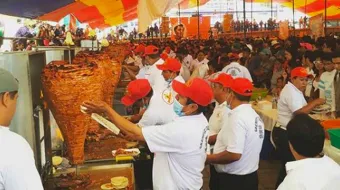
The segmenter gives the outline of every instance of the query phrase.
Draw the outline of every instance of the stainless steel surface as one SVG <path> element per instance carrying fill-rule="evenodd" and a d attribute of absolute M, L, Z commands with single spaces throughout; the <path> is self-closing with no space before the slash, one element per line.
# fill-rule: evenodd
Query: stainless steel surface
<path fill-rule="evenodd" d="M 41 152 L 38 154 L 37 146 L 39 146 L 41 150 L 40 141 L 37 140 L 40 136 L 36 136 L 37 133 L 39 135 L 39 128 L 40 118 L 35 123 L 34 118 L 34 110 L 36 106 L 43 105 L 41 97 L 41 72 L 45 64 L 45 52 L 37 51 L 39 52 L 18 52 L 0 53 L 0 67 L 5 69 L 9 71 L 18 79 L 19 83 L 19 97 L 17 103 L 17 108 L 16 113 L 14 117 L 10 126 L 10 129 L 15 132 L 24 137 L 33 149 L 37 162 L 38 167 L 41 163 L 40 160 L 42 160 L 40 156 Z"/>

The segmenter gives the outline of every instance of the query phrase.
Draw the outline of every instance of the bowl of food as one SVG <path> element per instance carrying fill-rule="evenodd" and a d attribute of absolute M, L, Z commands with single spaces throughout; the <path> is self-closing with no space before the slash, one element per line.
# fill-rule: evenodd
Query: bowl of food
<path fill-rule="evenodd" d="M 129 178 L 127 178 L 123 176 L 118 176 L 120 177 L 115 177 L 111 178 L 111 183 L 113 187 L 113 189 L 123 189 L 128 187 L 129 180 L 127 179 Z"/>

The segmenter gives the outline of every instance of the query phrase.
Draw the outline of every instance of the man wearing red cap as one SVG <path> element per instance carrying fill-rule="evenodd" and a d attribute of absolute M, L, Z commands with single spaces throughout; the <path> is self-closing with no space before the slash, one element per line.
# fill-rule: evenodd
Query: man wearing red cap
<path fill-rule="evenodd" d="M 145 73 L 147 69 L 147 67 L 145 67 L 143 63 L 144 61 L 142 57 L 144 53 L 145 47 L 143 44 L 139 44 L 135 49 L 133 52 L 134 52 L 133 58 L 134 60 L 134 65 L 123 65 L 123 68 L 126 69 L 126 70 L 130 76 L 131 80 L 145 78 Z M 137 72 L 137 76 L 136 74 Z"/>
<path fill-rule="evenodd" d="M 285 164 L 289 161 L 293 161 L 294 158 L 290 150 L 286 131 L 286 127 L 288 123 L 293 117 L 294 115 L 301 114 L 308 114 L 316 107 L 325 103 L 325 99 L 317 99 L 311 102 L 307 103 L 304 97 L 304 92 L 306 88 L 309 75 L 306 69 L 302 67 L 296 67 L 291 72 L 291 82 L 288 82 L 282 90 L 280 96 L 278 103 L 278 120 L 272 132 L 272 139 L 275 145 L 276 149 L 279 154 L 281 158 L 282 163 L 282 167 L 278 178 L 276 186 L 278 187 L 283 180 L 286 175 Z"/>
<path fill-rule="evenodd" d="M 160 93 L 164 86 L 165 81 L 163 77 L 162 78 L 162 74 L 161 70 L 157 69 L 157 65 L 159 65 L 163 64 L 164 60 L 160 58 L 160 53 L 158 48 L 152 45 L 150 45 L 145 48 L 145 51 L 144 53 L 146 64 L 150 66 L 148 70 L 146 71 L 145 76 L 148 80 L 155 93 Z"/>
<path fill-rule="evenodd" d="M 208 163 L 215 164 L 215 168 L 218 173 L 218 189 L 221 190 L 229 189 L 246 190 L 258 190 L 258 177 L 257 172 L 259 165 L 259 159 L 264 137 L 264 125 L 260 117 L 253 109 L 249 101 L 252 94 L 253 85 L 248 79 L 242 78 L 235 78 L 232 83 L 227 98 L 227 105 L 230 106 L 231 110 L 228 114 L 227 119 L 217 137 L 216 143 L 214 147 L 214 154 L 208 155 L 207 160 Z"/>
<path fill-rule="evenodd" d="M 153 188 L 162 190 L 169 189 L 199 189 L 203 186 L 202 171 L 204 168 L 206 157 L 206 150 L 208 127 L 208 123 L 202 112 L 207 105 L 212 101 L 213 94 L 208 84 L 203 79 L 194 79 L 186 84 L 174 81 L 172 85 L 174 90 L 178 93 L 175 100 L 174 106 L 174 110 L 180 117 L 170 123 L 164 125 L 152 126 L 141 128 L 125 119 L 114 111 L 111 107 L 104 102 L 92 103 L 94 102 L 86 102 L 82 105 L 87 108 L 87 113 L 95 113 L 106 114 L 116 126 L 120 128 L 123 133 L 128 134 L 133 140 L 145 141 L 152 152 L 156 153 L 153 166 Z"/>
<path fill-rule="evenodd" d="M 249 71 L 247 68 L 239 64 L 236 60 L 238 59 L 238 55 L 236 54 L 230 54 L 228 55 L 229 59 L 233 62 L 230 63 L 222 69 L 222 72 L 226 73 L 230 75 L 234 78 L 246 78 L 252 82 L 253 81 Z"/>
<path fill-rule="evenodd" d="M 227 103 L 226 101 L 228 94 L 227 92 L 231 85 L 233 80 L 231 76 L 227 74 L 223 73 L 216 75 L 218 76 L 214 79 L 209 79 L 214 96 L 214 98 L 216 102 L 214 110 L 209 120 L 209 138 L 208 142 L 210 146 L 209 152 L 211 152 L 212 153 L 214 146 L 216 142 L 217 135 L 220 131 L 222 127 L 227 121 L 227 115 L 231 109 L 227 107 Z M 218 176 L 216 171 L 214 167 L 214 165 L 210 165 L 210 180 L 209 184 L 210 190 L 214 190 L 218 189 Z"/>
<path fill-rule="evenodd" d="M 161 93 L 162 98 L 167 104 L 172 106 L 175 98 L 176 94 L 172 88 L 172 82 L 175 80 L 183 83 L 185 82 L 183 78 L 180 76 L 177 75 L 179 74 L 181 67 L 181 63 L 176 59 L 172 58 L 168 58 L 162 65 L 157 65 L 157 68 L 162 71 L 162 75 L 163 75 L 165 82 L 166 80 L 165 86 Z"/>

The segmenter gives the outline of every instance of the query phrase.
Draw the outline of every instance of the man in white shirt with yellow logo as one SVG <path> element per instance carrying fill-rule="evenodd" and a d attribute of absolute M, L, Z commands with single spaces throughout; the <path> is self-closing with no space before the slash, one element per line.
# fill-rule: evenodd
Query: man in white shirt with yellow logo
<path fill-rule="evenodd" d="M 306 114 L 298 114 L 287 124 L 287 133 L 290 149 L 296 161 L 288 162 L 286 165 L 287 175 L 286 177 L 277 190 L 338 190 L 340 187 L 340 166 L 330 158 L 322 153 L 325 139 L 325 133 L 323 128 L 318 121 L 311 118 Z"/>
<path fill-rule="evenodd" d="M 227 104 L 230 105 L 231 110 L 228 114 L 228 121 L 223 126 L 220 132 L 218 133 L 216 143 L 214 147 L 214 154 L 207 156 L 207 162 L 215 165 L 215 168 L 218 173 L 219 180 L 218 189 L 221 190 L 229 189 L 246 190 L 258 190 L 258 177 L 257 172 L 259 165 L 260 154 L 262 147 L 264 136 L 264 125 L 258 114 L 253 109 L 249 101 L 252 94 L 253 85 L 248 79 L 242 78 L 235 78 L 232 83 L 227 101 Z"/>
<path fill-rule="evenodd" d="M 213 96 L 210 86 L 204 80 L 196 78 L 186 84 L 174 81 L 172 85 L 173 89 L 178 93 L 174 102 L 174 110 L 179 117 L 172 122 L 164 125 L 154 126 L 150 126 L 145 128 L 141 128 L 125 119 L 114 111 L 111 107 L 104 102 L 86 102 L 82 105 L 87 108 L 88 113 L 103 113 L 107 115 L 116 126 L 120 128 L 122 132 L 134 140 L 145 141 L 152 152 L 155 153 L 153 168 L 153 190 L 160 190 L 191 189 L 197 190 L 201 188 L 203 184 L 202 173 L 205 164 L 208 135 L 208 123 L 202 112 L 211 101 Z"/>
<path fill-rule="evenodd" d="M 218 76 L 214 79 L 210 79 L 211 85 L 212 90 L 214 94 L 214 98 L 216 102 L 216 104 L 213 112 L 209 120 L 209 138 L 208 142 L 210 146 L 210 150 L 208 150 L 212 153 L 214 145 L 215 145 L 216 141 L 217 135 L 220 131 L 223 125 L 223 124 L 227 122 L 227 115 L 231 109 L 227 107 L 227 103 L 226 101 L 228 94 L 228 90 L 230 87 L 232 83 L 232 78 L 230 75 L 223 73 L 216 75 Z M 214 165 L 210 165 L 210 180 L 209 184 L 210 190 L 214 190 L 218 189 L 218 178 L 217 173 L 214 167 Z"/>
<path fill-rule="evenodd" d="M 34 154 L 29 144 L 24 138 L 17 134 L 10 131 L 9 126 L 15 113 L 18 95 L 18 83 L 14 77 L 7 71 L 0 68 L 0 150 L 1 154 L 0 159 L 0 190 L 43 190 L 42 183 L 38 172 L 35 166 Z"/>
<path fill-rule="evenodd" d="M 282 167 L 277 180 L 276 187 L 278 187 L 283 180 L 286 174 L 285 169 L 285 164 L 289 161 L 293 161 L 294 159 L 289 148 L 286 131 L 286 127 L 288 123 L 293 117 L 294 115 L 302 113 L 308 114 L 317 106 L 321 105 L 325 103 L 325 99 L 317 99 L 307 104 L 307 103 L 304 97 L 304 92 L 306 88 L 309 75 L 306 69 L 302 67 L 296 67 L 291 72 L 291 82 L 288 82 L 282 90 L 278 102 L 278 121 L 273 129 L 272 134 L 272 139 L 274 143 L 276 150 L 279 154 L 282 163 Z"/>

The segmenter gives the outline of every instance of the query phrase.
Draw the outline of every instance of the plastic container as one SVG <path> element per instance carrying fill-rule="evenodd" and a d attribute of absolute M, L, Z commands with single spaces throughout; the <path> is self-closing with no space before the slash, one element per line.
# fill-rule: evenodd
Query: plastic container
<path fill-rule="evenodd" d="M 325 131 L 326 138 L 329 139 L 330 139 L 330 137 L 327 131 L 330 129 L 340 129 L 340 119 L 335 119 L 337 120 L 328 120 L 321 122 L 321 124 L 323 127 Z"/>
<path fill-rule="evenodd" d="M 266 89 L 253 89 L 253 92 L 251 97 L 251 101 L 255 101 L 256 100 L 260 97 L 263 99 L 267 96 L 269 91 Z"/>
<path fill-rule="evenodd" d="M 332 146 L 337 148 L 340 149 L 340 129 L 330 129 L 329 131 L 328 129 L 329 136 L 330 134 L 330 138 L 331 144 Z"/>

